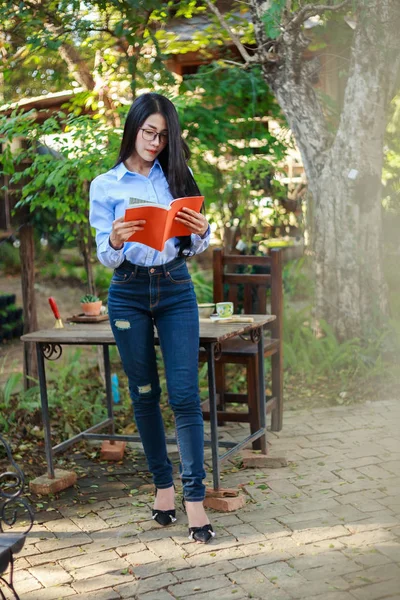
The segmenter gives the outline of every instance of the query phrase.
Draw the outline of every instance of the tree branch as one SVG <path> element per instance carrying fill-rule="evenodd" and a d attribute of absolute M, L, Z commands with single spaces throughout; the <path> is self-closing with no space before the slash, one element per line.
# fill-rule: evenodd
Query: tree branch
<path fill-rule="evenodd" d="M 334 5 L 313 5 L 309 4 L 305 6 L 299 10 L 288 24 L 287 29 L 296 28 L 309 18 L 313 16 L 320 15 L 327 11 L 336 12 L 342 9 L 351 2 L 348 0 L 343 0 L 340 4 Z"/>
<path fill-rule="evenodd" d="M 252 63 L 256 62 L 254 57 L 250 56 L 240 41 L 238 37 L 231 29 L 216 6 L 210 0 L 206 0 L 207 5 L 217 18 L 222 28 L 227 32 L 242 56 L 246 63 Z"/>

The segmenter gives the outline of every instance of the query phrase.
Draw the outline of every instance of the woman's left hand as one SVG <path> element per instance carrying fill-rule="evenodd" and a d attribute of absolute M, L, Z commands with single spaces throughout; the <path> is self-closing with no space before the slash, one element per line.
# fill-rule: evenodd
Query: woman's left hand
<path fill-rule="evenodd" d="M 193 210 L 185 207 L 177 213 L 175 220 L 181 223 L 187 227 L 191 233 L 196 234 L 202 236 L 206 233 L 209 225 L 207 220 L 204 215 Z"/>

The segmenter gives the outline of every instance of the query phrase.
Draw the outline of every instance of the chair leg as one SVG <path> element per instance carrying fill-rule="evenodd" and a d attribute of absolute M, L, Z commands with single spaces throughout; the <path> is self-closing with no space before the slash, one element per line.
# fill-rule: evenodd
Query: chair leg
<path fill-rule="evenodd" d="M 276 408 L 272 411 L 271 418 L 271 431 L 281 431 L 283 418 L 283 365 L 282 348 L 271 357 L 272 385 L 272 396 L 276 398 Z"/>
<path fill-rule="evenodd" d="M 252 358 L 247 363 L 247 391 L 249 414 L 250 429 L 251 433 L 254 433 L 260 429 L 260 423 L 258 407 L 258 397 L 257 374 L 258 372 L 256 360 Z M 263 450 L 262 440 L 258 439 L 251 443 L 254 450 Z"/>

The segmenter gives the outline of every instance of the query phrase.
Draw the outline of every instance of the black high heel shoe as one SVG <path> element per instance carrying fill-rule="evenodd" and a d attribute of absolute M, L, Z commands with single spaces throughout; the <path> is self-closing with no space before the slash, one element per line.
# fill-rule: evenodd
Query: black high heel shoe
<path fill-rule="evenodd" d="M 176 513 L 175 509 L 168 510 L 152 509 L 152 519 L 162 526 L 166 526 L 172 523 L 176 522 Z M 157 487 L 156 489 L 156 495 L 157 493 Z"/>
<path fill-rule="evenodd" d="M 188 527 L 189 535 L 189 539 L 197 542 L 205 544 L 209 542 L 212 538 L 216 536 L 216 534 L 213 529 L 210 523 L 209 523 L 201 527 Z M 182 504 L 183 510 L 186 514 L 185 502 L 184 498 L 182 498 Z"/>

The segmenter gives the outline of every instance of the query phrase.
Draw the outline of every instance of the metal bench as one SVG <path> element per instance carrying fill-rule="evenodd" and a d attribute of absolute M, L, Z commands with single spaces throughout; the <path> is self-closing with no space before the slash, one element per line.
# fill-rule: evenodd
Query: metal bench
<path fill-rule="evenodd" d="M 27 534 L 33 526 L 34 514 L 32 508 L 26 500 L 20 497 L 24 488 L 24 475 L 22 471 L 14 461 L 12 457 L 10 446 L 0 434 L 0 443 L 5 449 L 11 470 L 0 474 L 0 585 L 3 584 L 12 592 L 16 600 L 20 599 L 14 588 L 13 581 L 13 572 L 14 554 L 18 553 L 23 548 Z M 24 513 L 24 518 L 28 517 L 28 525 L 23 533 L 13 533 L 10 528 L 14 526 L 17 520 L 21 515 L 22 510 Z M 0 586 L 0 596 L 1 600 L 5 600 L 6 596 Z M 9 575 L 9 582 L 3 575 L 10 566 Z"/>

